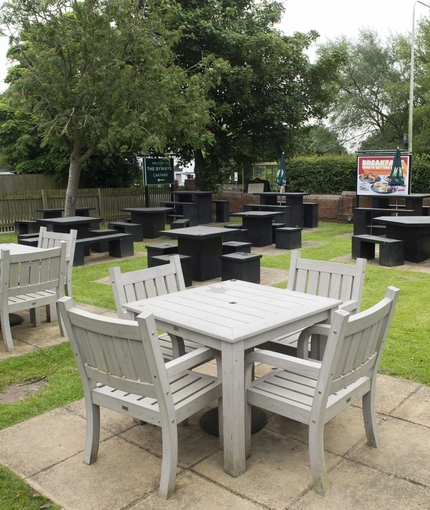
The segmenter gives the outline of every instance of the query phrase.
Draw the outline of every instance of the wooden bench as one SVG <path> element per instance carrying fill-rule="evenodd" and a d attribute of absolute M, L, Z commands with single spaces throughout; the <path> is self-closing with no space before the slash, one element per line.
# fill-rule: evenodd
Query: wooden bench
<path fill-rule="evenodd" d="M 111 234 L 115 234 L 119 231 L 115 229 L 91 229 L 89 230 L 91 238 L 92 237 L 99 237 Z M 108 241 L 103 241 L 105 242 L 102 242 L 98 245 L 95 244 L 91 246 L 91 250 L 100 253 L 109 251 Z M 84 253 L 84 255 L 89 255 L 89 247 Z"/>
<path fill-rule="evenodd" d="M 192 256 L 187 255 L 179 254 L 180 261 L 186 287 L 192 286 L 193 264 L 193 260 Z M 153 256 L 148 260 L 148 267 L 154 267 L 170 263 L 170 257 L 174 254 L 166 254 Z"/>
<path fill-rule="evenodd" d="M 160 207 L 172 207 L 175 209 L 174 214 L 168 216 L 178 218 L 188 218 L 190 222 L 190 226 L 196 226 L 199 224 L 198 217 L 198 204 L 194 202 L 160 202 Z"/>
<path fill-rule="evenodd" d="M 125 221 L 125 222 L 108 222 L 108 228 L 117 230 L 117 232 L 122 233 L 127 233 L 132 234 L 135 242 L 141 242 L 143 239 L 143 229 L 142 224 L 138 223 L 133 223 Z"/>
<path fill-rule="evenodd" d="M 276 243 L 276 233 L 277 229 L 281 228 L 286 227 L 286 223 L 274 222 L 272 224 L 272 241 L 275 245 Z"/>
<path fill-rule="evenodd" d="M 212 200 L 212 203 L 215 204 L 215 216 L 216 222 L 228 222 L 230 218 L 230 204 L 229 200 Z"/>
<path fill-rule="evenodd" d="M 309 203 L 303 202 L 303 226 L 307 228 L 314 228 L 318 227 L 318 203 Z"/>
<path fill-rule="evenodd" d="M 39 225 L 37 221 L 38 220 L 16 220 L 15 223 L 15 230 L 16 234 L 38 234 L 39 230 Z"/>
<path fill-rule="evenodd" d="M 222 281 L 234 279 L 237 279 L 254 283 L 260 283 L 260 260 L 262 256 L 261 254 L 257 254 L 239 252 L 223 255 L 221 257 L 221 271 Z"/>
<path fill-rule="evenodd" d="M 352 258 L 358 258 L 375 259 L 375 245 L 379 244 L 379 265 L 391 267 L 404 264 L 404 241 L 400 240 L 377 236 L 364 234 L 360 235 L 352 235 Z"/>
<path fill-rule="evenodd" d="M 148 262 L 148 267 L 152 267 L 151 262 L 152 257 L 160 255 L 173 254 L 178 253 L 178 245 L 169 243 L 160 243 L 156 245 L 146 245 L 147 256 Z"/>
<path fill-rule="evenodd" d="M 291 206 L 282 205 L 268 204 L 246 204 L 242 207 L 244 211 L 262 211 L 277 212 L 278 214 L 274 217 L 274 221 L 282 222 L 291 227 L 292 221 L 292 217 Z"/>
<path fill-rule="evenodd" d="M 179 218 L 177 219 L 171 223 L 171 229 L 175 229 L 184 228 L 190 227 L 190 220 L 187 218 Z"/>
<path fill-rule="evenodd" d="M 291 250 L 301 248 L 302 244 L 301 233 L 302 229 L 299 227 L 283 227 L 276 230 L 276 248 L 283 249 Z"/>
<path fill-rule="evenodd" d="M 252 243 L 248 242 L 230 241 L 226 241 L 228 242 L 223 242 L 222 247 L 223 255 L 231 253 L 242 252 L 246 253 L 250 253 L 251 249 Z"/>
<path fill-rule="evenodd" d="M 18 237 L 18 244 L 22 244 L 23 245 L 37 247 L 38 245 L 38 234 L 36 237 L 34 233 L 32 234 L 19 234 Z"/>
<path fill-rule="evenodd" d="M 117 233 L 115 234 L 110 234 L 103 236 L 77 239 L 76 242 L 74 260 L 73 266 L 77 266 L 84 265 L 84 261 L 85 249 L 94 245 L 98 245 L 106 241 L 108 245 L 109 256 L 120 258 L 134 255 L 133 239 L 133 235 L 126 233 Z"/>
<path fill-rule="evenodd" d="M 225 239 L 229 241 L 248 242 L 249 242 L 249 236 L 248 229 L 243 229 L 240 225 L 239 228 L 225 228 L 226 233 L 225 234 Z M 224 235 L 223 238 L 224 240 Z"/>

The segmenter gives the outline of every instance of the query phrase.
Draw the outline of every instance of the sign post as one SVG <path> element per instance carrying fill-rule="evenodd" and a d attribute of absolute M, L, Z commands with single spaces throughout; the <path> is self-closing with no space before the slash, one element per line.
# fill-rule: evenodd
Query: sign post
<path fill-rule="evenodd" d="M 174 184 L 174 162 L 173 158 L 160 158 L 144 157 L 142 162 L 143 180 L 145 187 L 145 196 L 146 206 L 149 207 L 149 198 L 148 185 L 157 185 Z"/>

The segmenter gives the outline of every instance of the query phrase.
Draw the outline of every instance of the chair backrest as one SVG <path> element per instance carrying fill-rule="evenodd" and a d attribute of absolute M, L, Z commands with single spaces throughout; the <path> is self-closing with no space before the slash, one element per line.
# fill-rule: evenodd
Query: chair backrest
<path fill-rule="evenodd" d="M 356 258 L 356 265 L 307 259 L 302 259 L 299 251 L 293 251 L 291 255 L 291 259 L 289 271 L 287 289 L 293 290 L 310 294 L 342 300 L 344 302 L 352 301 L 354 304 L 346 309 L 351 312 L 357 312 L 360 308 L 367 260 L 362 258 Z"/>
<path fill-rule="evenodd" d="M 66 330 L 80 374 L 86 398 L 91 401 L 91 390 L 99 383 L 124 392 L 158 399 L 158 411 L 166 418 L 175 419 L 174 405 L 164 361 L 161 353 L 155 321 L 153 315 L 145 312 L 139 315 L 138 322 L 98 315 L 76 308 L 72 298 L 65 297 L 58 301 L 58 308 Z M 110 391 L 109 395 L 115 397 L 114 392 Z M 154 405 L 154 414 L 157 410 Z"/>
<path fill-rule="evenodd" d="M 369 377 L 375 383 L 377 370 L 380 358 L 397 301 L 399 290 L 393 287 L 388 287 L 384 299 L 372 307 L 355 315 L 351 315 L 343 310 L 337 310 L 334 314 L 322 362 L 314 398 L 317 402 L 321 398 L 324 406 L 329 396 L 341 391 L 349 386 L 364 376 Z M 304 331 L 301 335 L 307 335 Z"/>
<path fill-rule="evenodd" d="M 170 257 L 170 263 L 154 267 L 121 274 L 121 269 L 118 267 L 109 268 L 109 271 L 118 317 L 129 318 L 127 312 L 122 308 L 124 304 L 134 301 L 171 293 L 187 289 L 186 288 L 181 265 L 179 255 L 175 254 Z"/>
<path fill-rule="evenodd" d="M 66 254 L 66 293 L 71 296 L 71 291 L 72 271 L 77 235 L 77 230 L 71 229 L 69 234 L 56 232 L 48 231 L 46 227 L 41 226 L 39 231 L 38 246 L 40 248 L 50 248 L 59 246 L 60 241 L 64 241 L 67 243 Z"/>
<path fill-rule="evenodd" d="M 36 306 L 39 301 L 38 307 L 47 304 L 40 301 L 48 300 L 52 296 L 44 295 L 43 292 L 54 290 L 58 299 L 64 295 L 63 282 L 64 278 L 66 247 L 65 243 L 61 243 L 59 247 L 48 249 L 16 254 L 11 254 L 9 250 L 2 251 L 0 263 L 1 286 L 0 295 L 0 305 L 2 305 L 2 301 L 6 302 L 10 300 L 9 309 L 20 307 L 20 309 L 31 308 Z M 25 302 L 21 300 L 16 300 L 16 307 L 12 298 L 25 294 L 34 294 L 34 298 Z"/>

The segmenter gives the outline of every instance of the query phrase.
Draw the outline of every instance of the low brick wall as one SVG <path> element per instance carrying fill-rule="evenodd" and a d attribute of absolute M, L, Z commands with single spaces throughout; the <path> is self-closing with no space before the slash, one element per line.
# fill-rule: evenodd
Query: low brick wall
<path fill-rule="evenodd" d="M 353 211 L 357 203 L 357 196 L 355 191 L 346 191 L 339 195 L 305 195 L 304 202 L 318 203 L 318 214 L 319 220 L 326 221 L 331 221 L 343 223 L 348 223 L 353 221 Z M 222 191 L 213 195 L 213 200 L 229 200 L 230 204 L 230 212 L 242 212 L 244 204 L 260 204 L 259 196 L 245 193 L 238 191 Z M 359 207 L 372 207 L 372 197 L 359 196 Z M 430 198 L 424 198 L 423 204 L 430 207 Z M 398 198 L 397 200 L 399 205 L 404 204 L 404 199 Z M 392 198 L 389 203 L 396 204 L 396 199 Z"/>
<path fill-rule="evenodd" d="M 308 195 L 304 197 L 304 202 L 318 203 L 318 215 L 320 220 L 342 222 L 347 222 L 352 220 L 353 209 L 355 206 L 355 192 L 346 192 L 341 195 Z M 259 204 L 260 200 L 259 196 L 240 192 L 241 191 L 223 191 L 213 195 L 213 200 L 229 200 L 230 204 L 230 212 L 242 212 L 244 204 Z"/>

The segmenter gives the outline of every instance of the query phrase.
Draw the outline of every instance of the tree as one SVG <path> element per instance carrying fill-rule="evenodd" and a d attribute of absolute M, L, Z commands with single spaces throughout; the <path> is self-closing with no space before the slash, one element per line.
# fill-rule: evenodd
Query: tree
<path fill-rule="evenodd" d="M 7 97 L 14 111 L 31 112 L 43 146 L 66 146 L 69 156 L 68 182 L 65 207 L 65 215 L 74 215 L 80 174 L 84 163 L 99 150 L 118 155 L 135 151 L 163 151 L 169 142 L 177 138 L 198 148 L 211 137 L 206 131 L 208 105 L 205 96 L 205 88 L 201 74 L 191 75 L 177 65 L 171 47 L 180 34 L 177 30 L 167 30 L 168 19 L 176 13 L 174 4 L 165 0 L 149 5 L 139 0 L 48 0 L 41 2 L 34 0 L 15 0 L 2 5 L 1 24 L 9 34 L 11 45 L 8 55 L 16 64 L 9 72 Z"/>
<path fill-rule="evenodd" d="M 402 143 L 403 134 L 407 132 L 410 60 L 410 44 L 406 37 L 400 35 L 390 38 L 384 45 L 373 30 L 361 30 L 357 41 L 342 37 L 320 46 L 317 54 L 323 56 L 326 52 L 341 51 L 347 53 L 347 59 L 340 73 L 338 95 L 328 115 L 331 127 L 338 135 L 343 145 L 347 145 L 351 148 L 391 149 Z"/>
<path fill-rule="evenodd" d="M 321 117 L 333 91 L 332 85 L 336 78 L 336 71 L 342 57 L 340 53 L 326 53 L 315 66 L 311 64 L 305 50 L 319 37 L 315 31 L 305 34 L 296 33 L 292 38 L 285 36 L 275 28 L 283 11 L 281 2 L 245 0 L 208 1 L 202 0 L 180 0 L 181 9 L 175 26 L 183 26 L 181 37 L 174 46 L 184 69 L 194 68 L 197 74 L 202 70 L 194 66 L 204 57 L 208 58 L 219 73 L 214 86 L 208 91 L 208 96 L 213 102 L 210 121 L 207 128 L 215 138 L 199 148 L 191 144 L 183 145 L 181 153 L 185 160 L 195 158 L 196 169 L 202 185 L 209 189 L 222 172 L 246 169 L 259 160 L 278 160 L 283 150 L 289 157 L 297 151 L 302 133 L 306 131 L 309 120 Z"/>

